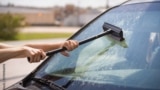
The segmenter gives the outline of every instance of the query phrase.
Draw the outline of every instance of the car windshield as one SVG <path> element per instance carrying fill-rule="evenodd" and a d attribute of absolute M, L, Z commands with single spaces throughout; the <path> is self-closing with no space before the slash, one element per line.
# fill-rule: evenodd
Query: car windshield
<path fill-rule="evenodd" d="M 78 48 L 70 52 L 70 57 L 66 57 L 58 53 L 48 58 L 48 62 L 36 72 L 36 76 L 45 78 L 46 77 L 50 77 L 54 82 L 60 82 L 56 79 L 52 79 L 58 77 L 63 77 L 77 81 L 92 83 L 96 85 L 97 83 L 105 85 L 106 84 L 114 85 L 128 87 L 140 88 L 151 89 L 160 89 L 160 84 L 159 86 L 160 80 L 160 39 L 160 2 L 155 2 L 157 3 L 152 3 L 134 4 L 120 6 L 112 9 L 106 12 L 83 28 L 82 30 L 71 38 L 72 39 L 80 41 L 84 40 L 90 37 L 98 34 L 104 32 L 102 27 L 105 21 L 106 22 L 119 27 L 122 28 L 124 35 L 125 41 L 118 41 L 113 38 L 107 36 L 107 35 L 87 43 L 79 46 Z"/>

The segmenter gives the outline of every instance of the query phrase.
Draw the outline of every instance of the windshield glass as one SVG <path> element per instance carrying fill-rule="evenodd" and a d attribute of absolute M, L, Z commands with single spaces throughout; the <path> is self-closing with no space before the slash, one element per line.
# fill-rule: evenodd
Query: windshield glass
<path fill-rule="evenodd" d="M 107 36 L 107 35 L 87 43 L 79 46 L 78 48 L 70 52 L 70 57 L 66 57 L 60 54 L 59 53 L 55 55 L 50 57 L 49 60 L 36 74 L 39 77 L 45 77 L 47 76 L 52 78 L 61 77 L 65 77 L 69 79 L 73 79 L 76 81 L 86 82 L 100 84 L 104 84 L 102 85 L 108 84 L 121 86 L 128 87 L 142 88 L 153 89 L 160 89 L 160 59 L 159 61 L 160 55 L 160 3 L 146 3 L 140 4 L 126 5 L 122 6 L 112 9 L 104 14 L 84 28 L 83 30 L 71 39 L 74 39 L 80 41 L 103 32 L 104 32 L 102 27 L 105 21 L 109 23 L 122 28 L 124 35 L 125 40 L 120 42 L 112 38 Z M 54 78 L 53 81 L 58 82 Z"/>

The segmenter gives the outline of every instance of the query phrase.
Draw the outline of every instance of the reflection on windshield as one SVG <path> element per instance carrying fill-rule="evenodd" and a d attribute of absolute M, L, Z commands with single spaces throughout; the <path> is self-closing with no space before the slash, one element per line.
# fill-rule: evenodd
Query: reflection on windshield
<path fill-rule="evenodd" d="M 83 81 L 108 84 L 109 83 L 114 85 L 118 85 L 128 87 L 133 87 L 155 89 L 160 89 L 159 82 L 160 84 L 160 60 L 159 62 L 160 54 L 160 17 L 160 13 L 155 6 L 158 4 L 156 2 L 151 8 L 146 2 L 146 6 L 139 4 L 135 4 L 134 8 L 130 6 L 124 6 L 114 9 L 103 15 L 98 19 L 92 23 L 76 36 L 73 38 L 80 41 L 85 39 L 98 33 L 103 32 L 102 26 L 104 21 L 122 28 L 123 29 L 125 41 L 121 42 L 115 40 L 107 36 L 105 36 L 80 46 L 75 50 L 70 53 L 70 57 L 65 57 L 59 54 L 52 56 L 50 60 L 45 66 L 42 70 L 40 70 L 38 75 L 49 75 L 54 77 L 58 76 L 65 77 L 72 77 L 76 80 Z"/>

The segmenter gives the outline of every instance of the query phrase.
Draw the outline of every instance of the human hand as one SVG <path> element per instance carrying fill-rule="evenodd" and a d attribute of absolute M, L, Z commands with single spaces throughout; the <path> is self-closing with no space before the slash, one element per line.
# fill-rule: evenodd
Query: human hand
<path fill-rule="evenodd" d="M 45 52 L 41 49 L 37 49 L 25 46 L 24 48 L 23 46 L 25 56 L 28 57 L 30 63 L 39 62 L 41 61 L 39 60 L 43 60 L 46 56 Z"/>
<path fill-rule="evenodd" d="M 63 48 L 64 47 L 68 50 L 66 51 L 65 51 L 61 52 L 62 55 L 63 53 L 63 55 L 68 57 L 69 55 L 69 54 L 67 51 L 73 51 L 71 50 L 73 50 L 79 46 L 79 42 L 75 40 L 67 40 L 69 41 L 64 41 L 66 42 L 62 43 L 61 47 Z"/>

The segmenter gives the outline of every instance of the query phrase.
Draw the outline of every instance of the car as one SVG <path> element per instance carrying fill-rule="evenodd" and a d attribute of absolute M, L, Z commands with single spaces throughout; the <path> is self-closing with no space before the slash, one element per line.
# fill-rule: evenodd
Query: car
<path fill-rule="evenodd" d="M 95 39 L 86 42 L 81 45 L 76 49 L 70 52 L 69 51 L 70 57 L 66 57 L 62 55 L 58 52 L 50 54 L 48 58 L 33 71 L 23 79 L 17 83 L 7 88 L 7 90 L 11 89 L 38 90 L 160 90 L 160 0 L 129 0 L 124 3 L 106 10 L 106 11 L 101 14 L 83 27 L 68 39 L 78 40 L 80 42 L 100 34 L 101 33 L 106 32 L 104 26 L 105 24 L 113 26 L 113 29 L 107 28 L 114 31 L 114 29 L 122 30 L 121 33 L 123 39 L 119 40 L 111 36 L 119 37 L 119 35 L 112 35 L 111 33 L 108 35 L 104 35 Z"/>

